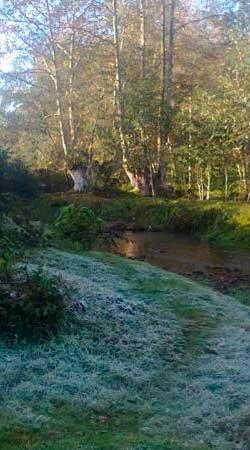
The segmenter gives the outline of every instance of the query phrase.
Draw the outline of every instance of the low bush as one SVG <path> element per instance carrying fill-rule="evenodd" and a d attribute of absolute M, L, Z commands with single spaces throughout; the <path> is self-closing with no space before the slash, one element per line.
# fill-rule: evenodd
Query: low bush
<path fill-rule="evenodd" d="M 32 222 L 28 220 L 23 217 L 14 219 L 9 215 L 7 215 L 0 211 L 0 269 L 3 263 L 10 258 L 17 257 L 23 254 L 25 250 L 29 247 L 39 245 L 43 243 L 43 235 L 44 229 L 40 222 Z"/>
<path fill-rule="evenodd" d="M 95 214 L 91 209 L 84 207 L 77 207 L 73 205 L 68 205 L 70 206 L 63 207 L 55 223 L 55 229 L 59 237 L 73 241 L 79 242 L 87 249 L 91 248 L 95 241 L 103 236 L 104 230 L 104 221 Z"/>
<path fill-rule="evenodd" d="M 0 286 L 0 335 L 5 338 L 17 340 L 42 340 L 47 339 L 58 334 L 62 326 L 65 314 L 65 305 L 63 296 L 58 287 L 58 282 L 54 279 L 48 278 L 41 270 L 30 275 L 22 273 L 19 277 L 12 275 L 8 280 L 4 279 Z"/>
<path fill-rule="evenodd" d="M 7 216 L 0 211 L 0 274 L 2 278 L 6 278 L 7 275 L 14 259 L 18 254 L 20 250 L 19 242 L 21 242 L 23 237 L 20 228 Z"/>

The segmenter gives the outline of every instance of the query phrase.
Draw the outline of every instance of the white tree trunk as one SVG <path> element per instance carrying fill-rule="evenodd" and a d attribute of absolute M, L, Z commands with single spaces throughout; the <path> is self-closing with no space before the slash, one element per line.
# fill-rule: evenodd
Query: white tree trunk
<path fill-rule="evenodd" d="M 161 186 L 165 186 L 166 180 L 168 158 L 169 142 L 170 117 L 171 107 L 171 102 L 173 79 L 174 58 L 175 46 L 175 22 L 176 0 L 162 0 L 162 92 L 160 118 L 160 144 L 159 167 L 160 182 Z"/>
<path fill-rule="evenodd" d="M 206 200 L 209 201 L 210 199 L 211 182 L 211 171 L 210 167 L 207 167 L 207 184 L 206 189 L 207 187 L 206 194 Z"/>
<path fill-rule="evenodd" d="M 229 199 L 228 198 L 228 171 L 226 166 L 225 165 L 224 172 L 224 192 L 225 200 Z"/>
<path fill-rule="evenodd" d="M 68 170 L 68 173 L 71 177 L 74 183 L 73 190 L 76 192 L 81 192 L 85 191 L 88 185 L 88 182 L 86 172 L 87 171 L 82 168 L 76 168 L 78 169 L 74 169 Z"/>

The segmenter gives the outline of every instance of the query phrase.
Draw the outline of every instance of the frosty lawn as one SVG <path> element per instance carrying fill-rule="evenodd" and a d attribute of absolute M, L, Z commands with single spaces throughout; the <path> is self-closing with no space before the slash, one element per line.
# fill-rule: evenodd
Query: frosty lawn
<path fill-rule="evenodd" d="M 71 321 L 61 338 L 42 345 L 23 345 L 8 349 L 3 342 L 0 348 L 0 393 L 1 407 L 0 450 L 29 449 L 51 450 L 100 449 L 209 449 L 248 449 L 250 444 L 250 412 L 248 408 L 250 397 L 250 310 L 232 299 L 180 277 L 142 263 L 129 261 L 115 256 L 96 253 L 78 255 L 52 250 L 33 256 L 30 262 L 30 269 L 41 263 L 50 274 L 59 275 L 71 291 L 72 302 L 69 306 Z"/>

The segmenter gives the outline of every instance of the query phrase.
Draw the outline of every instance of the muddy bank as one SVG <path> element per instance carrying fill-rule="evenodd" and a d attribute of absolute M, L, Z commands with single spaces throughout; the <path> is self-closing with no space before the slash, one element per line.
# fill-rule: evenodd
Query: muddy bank
<path fill-rule="evenodd" d="M 230 293 L 235 289 L 250 290 L 250 253 L 246 251 L 234 249 L 226 250 L 209 244 L 185 235 L 161 232 L 135 232 L 131 231 L 120 234 L 120 238 L 116 240 L 116 245 L 105 247 L 105 249 L 132 259 L 147 261 L 154 265 L 199 281 L 206 281 L 218 290 L 224 293 Z"/>

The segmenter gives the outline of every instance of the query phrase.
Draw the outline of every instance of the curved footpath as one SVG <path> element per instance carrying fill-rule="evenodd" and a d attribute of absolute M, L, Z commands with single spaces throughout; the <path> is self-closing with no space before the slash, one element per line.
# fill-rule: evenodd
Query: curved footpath
<path fill-rule="evenodd" d="M 49 430 L 57 427 L 56 405 L 63 403 L 74 412 L 84 413 L 86 417 L 99 417 L 101 421 L 112 422 L 113 417 L 127 418 L 136 416 L 136 431 L 144 445 L 131 441 L 131 429 L 124 432 L 118 443 L 107 446 L 100 444 L 84 444 L 84 438 L 81 445 L 64 447 L 37 445 L 23 448 L 50 449 L 151 449 L 250 449 L 250 309 L 230 298 L 179 276 L 146 264 L 103 253 L 87 253 L 83 256 L 50 249 L 32 257 L 29 264 L 31 269 L 41 264 L 52 275 L 60 275 L 62 284 L 69 289 L 70 297 L 68 306 L 71 322 L 61 338 L 42 345 L 24 345 L 9 349 L 1 343 L 0 352 L 0 412 L 6 421 L 6 427 L 13 423 L 26 429 L 35 427 L 38 434 L 41 429 Z"/>

